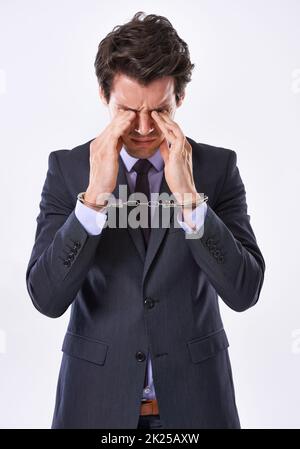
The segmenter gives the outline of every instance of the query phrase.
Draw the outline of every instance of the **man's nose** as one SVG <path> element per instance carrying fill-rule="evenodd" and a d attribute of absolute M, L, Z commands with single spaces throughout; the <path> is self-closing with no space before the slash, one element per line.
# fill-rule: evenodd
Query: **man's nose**
<path fill-rule="evenodd" d="M 140 135 L 147 135 L 152 131 L 154 130 L 155 126 L 154 120 L 152 118 L 149 111 L 149 113 L 139 113 L 137 118 L 136 125 L 136 130 L 138 130 Z"/>

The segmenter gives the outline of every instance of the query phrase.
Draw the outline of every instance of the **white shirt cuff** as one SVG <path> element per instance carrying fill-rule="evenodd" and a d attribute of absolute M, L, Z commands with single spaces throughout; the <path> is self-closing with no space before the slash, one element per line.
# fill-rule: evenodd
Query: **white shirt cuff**
<path fill-rule="evenodd" d="M 90 235 L 98 235 L 101 233 L 106 221 L 107 217 L 107 207 L 102 209 L 101 211 L 97 211 L 89 207 L 77 200 L 75 210 L 75 214 L 77 218 L 82 225 L 85 229 Z"/>
<path fill-rule="evenodd" d="M 191 214 L 191 219 L 192 223 L 196 225 L 196 229 L 194 230 L 186 223 L 183 220 L 182 208 L 179 208 L 178 212 L 177 213 L 177 220 L 180 225 L 184 230 L 185 232 L 189 234 L 198 233 L 201 228 L 202 228 L 202 236 L 204 232 L 204 223 L 206 215 L 207 210 L 207 206 L 206 202 L 203 202 L 194 209 Z"/>

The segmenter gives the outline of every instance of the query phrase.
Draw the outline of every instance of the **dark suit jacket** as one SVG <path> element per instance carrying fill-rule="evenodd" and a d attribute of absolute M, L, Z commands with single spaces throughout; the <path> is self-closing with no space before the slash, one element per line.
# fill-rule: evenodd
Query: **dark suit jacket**
<path fill-rule="evenodd" d="M 265 264 L 250 223 L 250 217 L 247 213 L 245 189 L 236 164 L 236 153 L 231 150 L 198 143 L 187 136 L 193 150 L 193 170 L 196 190 L 209 196 L 203 238 L 187 239 L 183 228 L 174 226 L 175 208 L 171 208 L 171 228 L 161 227 L 152 229 L 149 243 L 146 253 L 140 228 L 104 228 L 100 235 L 90 236 L 76 217 L 74 210 L 78 193 L 86 190 L 89 180 L 89 141 L 70 150 L 58 150 L 50 153 L 48 171 L 42 191 L 35 240 L 26 275 L 27 288 L 34 306 L 44 315 L 54 318 L 61 316 L 71 304 L 70 320 L 62 346 L 62 360 L 58 380 L 52 428 L 136 428 L 138 424 L 148 349 L 151 355 L 154 382 L 163 428 L 240 428 L 228 349 L 229 345 L 219 312 L 218 295 L 233 310 L 240 312 L 254 306 L 259 297 L 264 278 Z M 115 194 L 117 199 L 119 185 L 128 185 L 121 156 Z M 160 192 L 171 193 L 163 176 Z"/>

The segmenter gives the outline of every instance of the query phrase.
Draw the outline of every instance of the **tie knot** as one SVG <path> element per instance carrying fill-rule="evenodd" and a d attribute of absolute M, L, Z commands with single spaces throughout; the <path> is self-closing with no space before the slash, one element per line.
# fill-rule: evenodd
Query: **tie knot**
<path fill-rule="evenodd" d="M 147 159 L 140 159 L 134 164 L 133 169 L 139 174 L 147 174 L 151 167 L 153 166 L 151 162 Z"/>

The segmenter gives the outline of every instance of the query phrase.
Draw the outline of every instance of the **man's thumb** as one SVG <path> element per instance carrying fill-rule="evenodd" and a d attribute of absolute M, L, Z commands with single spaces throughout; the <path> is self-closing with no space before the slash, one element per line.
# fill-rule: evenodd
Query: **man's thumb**
<path fill-rule="evenodd" d="M 160 150 L 162 157 L 163 158 L 165 163 L 168 161 L 169 155 L 169 146 L 167 141 L 165 137 L 164 139 L 160 145 Z"/>

